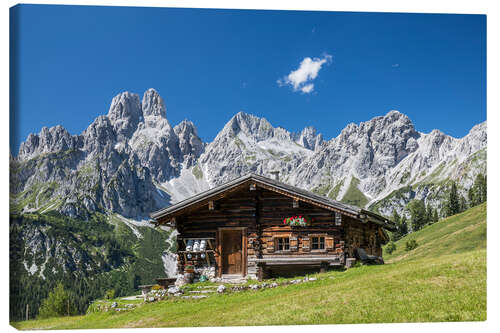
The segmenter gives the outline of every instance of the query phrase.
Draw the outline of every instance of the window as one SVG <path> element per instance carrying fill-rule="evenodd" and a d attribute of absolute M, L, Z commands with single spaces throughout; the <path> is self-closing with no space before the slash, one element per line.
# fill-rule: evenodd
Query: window
<path fill-rule="evenodd" d="M 277 251 L 286 251 L 290 250 L 290 241 L 288 237 L 278 237 L 280 238 L 276 238 L 276 247 Z"/>
<path fill-rule="evenodd" d="M 325 237 L 311 237 L 311 249 L 314 250 L 321 250 L 325 249 Z"/>

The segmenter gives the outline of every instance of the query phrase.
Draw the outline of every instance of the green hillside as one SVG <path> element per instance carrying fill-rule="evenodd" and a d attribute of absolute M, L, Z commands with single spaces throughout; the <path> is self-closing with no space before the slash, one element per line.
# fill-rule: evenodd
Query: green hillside
<path fill-rule="evenodd" d="M 96 213 L 87 221 L 77 220 L 62 216 L 54 212 L 42 214 L 10 215 L 10 317 L 14 321 L 25 317 L 26 304 L 29 304 L 29 316 L 36 316 L 42 301 L 60 280 L 68 290 L 74 291 L 73 297 L 78 313 L 84 313 L 91 302 L 97 298 L 103 297 L 107 290 L 114 289 L 118 296 L 135 292 L 138 285 L 155 283 L 155 278 L 165 276 L 162 258 L 163 251 L 171 244 L 167 241 L 171 232 L 144 226 L 134 226 L 136 234 L 123 220 L 116 216 L 108 216 Z"/>
<path fill-rule="evenodd" d="M 111 312 L 93 313 L 83 316 L 68 317 L 12 323 L 15 328 L 22 329 L 118 328 L 127 327 L 223 326 L 363 323 L 466 321 L 486 321 L 486 205 L 482 204 L 458 215 L 450 217 L 398 241 L 396 251 L 390 256 L 386 256 L 387 264 L 379 266 L 362 266 L 343 271 L 332 271 L 322 274 L 316 274 L 317 281 L 262 290 L 214 295 L 202 300 L 188 300 L 172 299 L 145 305 L 129 312 Z M 404 244 L 409 239 L 416 239 L 420 246 L 409 252 L 404 252 Z"/>
<path fill-rule="evenodd" d="M 457 254 L 477 250 L 486 249 L 486 203 L 485 203 L 456 215 L 449 217 L 409 235 L 396 242 L 396 250 L 391 254 L 384 252 L 384 258 L 386 262 L 395 262 L 406 259 L 411 260 L 441 256 L 447 254 Z M 405 251 L 405 242 L 411 239 L 415 239 L 419 245 L 415 250 L 408 252 Z"/>

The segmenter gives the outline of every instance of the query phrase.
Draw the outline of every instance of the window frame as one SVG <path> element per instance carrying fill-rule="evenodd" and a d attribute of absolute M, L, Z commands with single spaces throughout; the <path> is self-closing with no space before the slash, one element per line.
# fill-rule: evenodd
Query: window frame
<path fill-rule="evenodd" d="M 275 252 L 291 252 L 290 245 L 290 236 L 275 236 L 274 238 Z M 280 240 L 283 240 L 281 246 L 282 244 L 282 248 L 280 248 Z"/>
<path fill-rule="evenodd" d="M 310 242 L 310 251 L 321 252 L 325 252 L 327 251 L 326 246 L 326 236 L 324 235 L 311 235 L 309 236 Z M 317 239 L 317 244 L 318 248 L 314 248 L 315 243 L 313 239 Z M 322 248 L 321 246 L 322 244 Z"/>

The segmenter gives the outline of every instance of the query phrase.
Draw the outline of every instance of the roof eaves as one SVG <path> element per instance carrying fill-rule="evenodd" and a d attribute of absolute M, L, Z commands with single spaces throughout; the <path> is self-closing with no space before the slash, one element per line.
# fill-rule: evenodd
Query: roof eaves
<path fill-rule="evenodd" d="M 251 173 L 246 175 L 238 178 L 208 190 L 199 193 L 193 196 L 176 203 L 170 206 L 151 213 L 150 212 L 150 217 L 154 219 L 158 218 L 165 214 L 172 213 L 190 204 L 195 203 L 201 199 L 210 196 L 218 194 L 223 191 L 246 181 L 251 177 Z"/>
<path fill-rule="evenodd" d="M 330 207 L 334 209 L 344 211 L 358 216 L 362 214 L 369 215 L 376 220 L 374 222 L 382 225 L 390 230 L 394 228 L 393 223 L 384 217 L 356 206 L 345 204 L 313 193 L 300 188 L 289 185 L 282 182 L 252 173 L 250 173 L 206 191 L 197 194 L 191 197 L 181 201 L 173 205 L 151 213 L 150 216 L 155 219 L 167 214 L 171 214 L 176 212 L 191 204 L 193 204 L 212 196 L 219 194 L 231 188 L 239 185 L 249 180 L 252 180 L 278 189 L 293 195 L 302 197 Z"/>

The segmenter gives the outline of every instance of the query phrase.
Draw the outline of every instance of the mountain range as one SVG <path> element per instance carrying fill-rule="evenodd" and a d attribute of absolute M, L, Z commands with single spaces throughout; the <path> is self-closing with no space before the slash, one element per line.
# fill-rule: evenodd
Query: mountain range
<path fill-rule="evenodd" d="M 462 194 L 471 186 L 477 173 L 486 173 L 486 147 L 487 141 L 486 122 L 475 125 L 465 137 L 456 139 L 435 129 L 429 133 L 419 133 L 407 116 L 395 110 L 359 124 L 348 124 L 337 137 L 327 140 L 312 127 L 306 127 L 298 134 L 279 127 L 274 127 L 265 119 L 241 112 L 232 117 L 211 143 L 203 142 L 197 134 L 197 129 L 191 121 L 185 120 L 173 127 L 167 120 L 165 102 L 153 88 L 144 93 L 142 100 L 135 94 L 126 91 L 113 98 L 107 115 L 97 117 L 93 123 L 79 135 L 72 135 L 61 126 L 43 128 L 39 134 L 31 134 L 21 145 L 17 156 L 11 158 L 11 190 L 14 206 L 22 212 L 44 212 L 55 211 L 70 217 L 86 220 L 95 212 L 116 214 L 134 220 L 147 220 L 148 213 L 250 172 L 270 176 L 271 171 L 279 171 L 282 181 L 335 199 L 371 209 L 388 216 L 395 209 L 404 215 L 404 207 L 413 198 L 419 198 L 440 211 L 443 194 L 451 180 L 456 181 Z"/>

